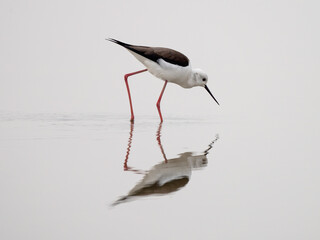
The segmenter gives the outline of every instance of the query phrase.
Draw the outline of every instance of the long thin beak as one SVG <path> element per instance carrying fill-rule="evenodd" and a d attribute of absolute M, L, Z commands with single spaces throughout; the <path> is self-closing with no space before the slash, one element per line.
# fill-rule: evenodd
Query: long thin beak
<path fill-rule="evenodd" d="M 218 102 L 210 91 L 208 87 L 207 86 L 206 84 L 205 87 L 204 87 L 212 97 L 218 105 L 220 105 L 219 102 Z"/>

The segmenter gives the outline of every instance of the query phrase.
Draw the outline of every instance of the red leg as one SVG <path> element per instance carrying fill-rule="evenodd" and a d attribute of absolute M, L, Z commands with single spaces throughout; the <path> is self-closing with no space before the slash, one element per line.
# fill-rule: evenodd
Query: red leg
<path fill-rule="evenodd" d="M 124 76 L 125 81 L 128 93 L 129 101 L 130 103 L 131 117 L 130 121 L 133 122 L 134 120 L 134 116 L 131 97 L 129 86 L 128 83 L 128 77 L 133 75 L 147 71 L 147 69 L 143 69 L 145 70 L 141 70 L 136 72 L 129 73 L 125 75 Z"/>
<path fill-rule="evenodd" d="M 156 105 L 158 110 L 161 122 L 163 122 L 162 113 L 161 115 L 160 105 L 161 99 L 167 84 L 167 82 L 166 80 L 162 90 Z"/>

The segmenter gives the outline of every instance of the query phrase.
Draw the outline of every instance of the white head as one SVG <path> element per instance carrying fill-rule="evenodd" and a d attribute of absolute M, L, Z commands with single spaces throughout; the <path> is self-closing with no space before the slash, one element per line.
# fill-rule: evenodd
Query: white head
<path fill-rule="evenodd" d="M 192 82 L 193 86 L 200 86 L 204 87 L 216 102 L 219 105 L 218 101 L 215 98 L 212 94 L 207 86 L 208 78 L 207 74 L 202 70 L 200 69 L 193 69 L 192 72 Z"/>
<path fill-rule="evenodd" d="M 208 78 L 207 74 L 202 70 L 200 69 L 193 69 L 193 73 L 192 78 L 194 86 L 200 86 L 204 87 L 207 84 Z"/>

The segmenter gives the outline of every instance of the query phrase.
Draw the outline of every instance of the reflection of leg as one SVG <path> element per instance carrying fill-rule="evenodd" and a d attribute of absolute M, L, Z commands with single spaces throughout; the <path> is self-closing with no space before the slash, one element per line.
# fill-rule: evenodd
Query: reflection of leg
<path fill-rule="evenodd" d="M 126 74 L 124 77 L 128 93 L 129 101 L 130 103 L 131 117 L 130 121 L 133 122 L 134 120 L 134 116 L 132 103 L 130 91 L 128 83 L 128 77 L 133 75 L 147 71 L 147 69 L 143 69 L 145 70 L 142 70 Z"/>
<path fill-rule="evenodd" d="M 162 146 L 160 137 L 161 137 L 162 122 L 160 122 L 157 132 L 156 137 L 157 135 L 158 146 L 159 144 L 160 149 L 166 163 L 167 163 L 168 160 L 167 159 Z"/>
<path fill-rule="evenodd" d="M 146 172 L 142 170 L 134 169 L 133 168 L 128 166 L 128 161 L 131 148 L 133 135 L 134 125 L 134 123 L 131 123 L 130 125 L 130 129 L 129 136 L 128 145 L 125 158 L 124 163 L 124 171 L 131 171 L 137 174 L 146 174 Z"/>
<path fill-rule="evenodd" d="M 132 122 L 130 125 L 130 130 L 128 144 L 127 150 L 124 163 L 124 170 L 126 171 L 128 170 L 128 166 L 127 166 L 129 155 L 131 148 L 133 133 L 134 128 L 134 124 Z"/>
<path fill-rule="evenodd" d="M 156 105 L 159 113 L 161 123 L 162 121 L 163 123 L 162 113 L 161 115 L 160 105 L 161 99 L 167 84 L 167 81 L 165 81 L 164 85 L 158 100 Z"/>

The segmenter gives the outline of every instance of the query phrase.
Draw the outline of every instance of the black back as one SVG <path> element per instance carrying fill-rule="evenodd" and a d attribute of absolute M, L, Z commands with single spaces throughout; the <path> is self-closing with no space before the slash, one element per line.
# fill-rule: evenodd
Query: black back
<path fill-rule="evenodd" d="M 189 59 L 183 54 L 175 50 L 167 48 L 160 47 L 156 47 L 138 46 L 132 45 L 110 38 L 106 40 L 108 40 L 124 47 L 129 50 L 138 54 L 155 62 L 158 62 L 159 59 L 162 59 L 169 63 L 185 67 L 189 65 Z"/>

